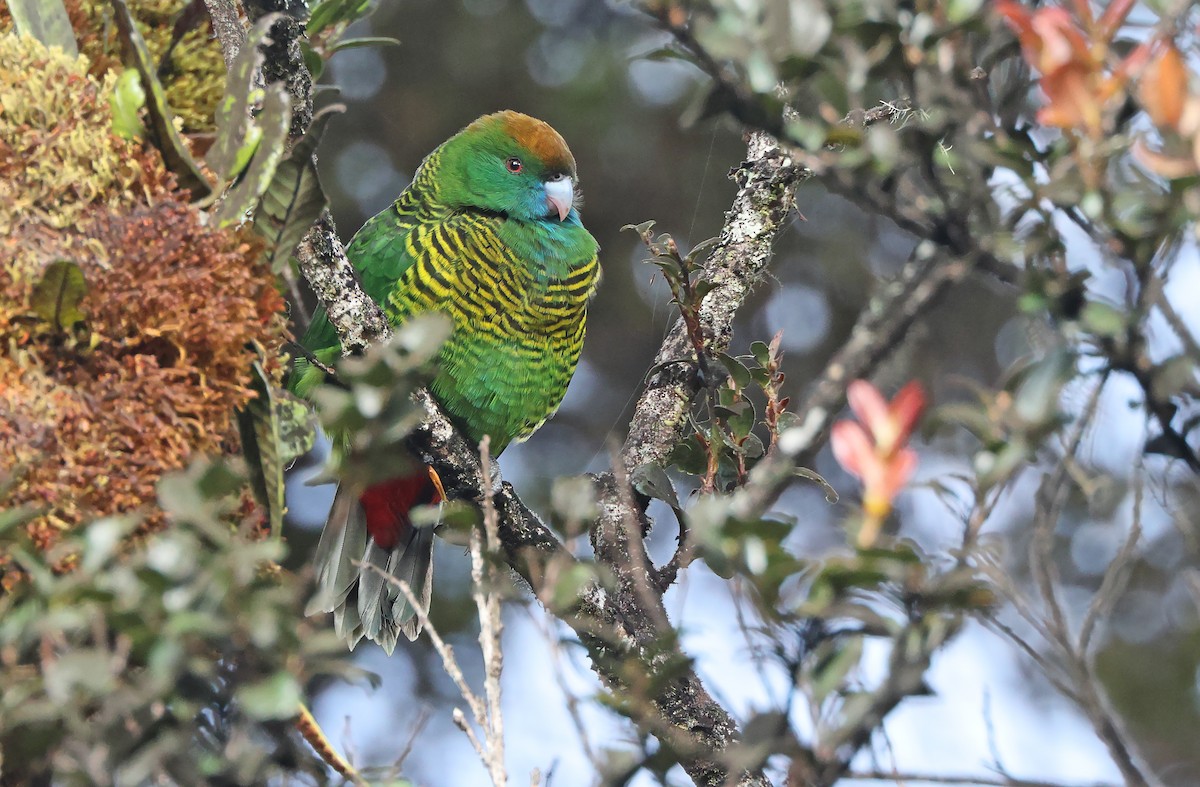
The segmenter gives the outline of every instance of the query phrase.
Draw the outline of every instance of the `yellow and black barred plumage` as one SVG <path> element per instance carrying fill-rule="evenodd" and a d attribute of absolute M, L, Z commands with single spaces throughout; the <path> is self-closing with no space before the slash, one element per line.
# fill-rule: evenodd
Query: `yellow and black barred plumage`
<path fill-rule="evenodd" d="M 439 370 L 431 386 L 432 393 L 470 441 L 489 435 L 494 454 L 533 433 L 559 406 L 576 367 L 584 340 L 587 306 L 600 278 L 596 242 L 581 224 L 574 202 L 575 163 L 562 139 L 545 123 L 511 111 L 483 117 L 428 155 L 409 186 L 393 205 L 366 223 L 346 250 L 368 293 L 380 303 L 393 325 L 432 310 L 449 315 L 455 328 L 439 356 Z M 430 537 L 408 526 L 395 501 L 413 491 L 412 485 L 396 484 L 388 494 L 368 489 L 355 505 L 342 500 L 333 507 L 346 521 L 326 528 L 319 553 L 322 589 L 316 608 L 335 610 L 339 627 L 353 641 L 364 634 L 391 649 L 398 628 L 411 618 L 411 608 L 373 572 L 361 575 L 347 568 L 347 554 L 420 582 L 428 577 Z M 332 361 L 339 351 L 336 334 L 322 313 L 302 341 L 321 361 Z M 305 395 L 322 376 L 318 368 L 299 362 L 293 388 Z"/>

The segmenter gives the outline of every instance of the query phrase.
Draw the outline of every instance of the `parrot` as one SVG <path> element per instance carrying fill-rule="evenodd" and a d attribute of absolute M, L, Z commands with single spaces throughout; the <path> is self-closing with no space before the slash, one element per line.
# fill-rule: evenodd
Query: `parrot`
<path fill-rule="evenodd" d="M 365 223 L 345 249 L 366 293 L 379 304 L 390 324 L 397 327 L 416 315 L 437 311 L 451 318 L 452 334 L 440 350 L 429 390 L 458 430 L 473 444 L 488 436 L 493 457 L 510 444 L 527 439 L 558 409 L 577 365 L 585 335 L 587 309 L 600 281 L 599 244 L 582 224 L 576 162 L 562 136 L 544 121 L 508 109 L 479 117 L 427 155 L 395 202 Z M 425 612 L 431 601 L 434 527 L 414 527 L 408 515 L 414 506 L 440 503 L 445 496 L 434 470 L 415 461 L 416 470 L 354 492 L 347 483 L 338 487 L 314 557 L 317 588 L 305 614 L 333 613 L 336 632 L 352 650 L 365 636 L 391 655 L 401 632 L 412 641 L 423 627 L 407 598 L 373 566 L 408 583 Z M 322 307 L 299 342 L 307 354 L 296 358 L 289 384 L 294 394 L 308 398 L 342 351 L 335 331 Z"/>

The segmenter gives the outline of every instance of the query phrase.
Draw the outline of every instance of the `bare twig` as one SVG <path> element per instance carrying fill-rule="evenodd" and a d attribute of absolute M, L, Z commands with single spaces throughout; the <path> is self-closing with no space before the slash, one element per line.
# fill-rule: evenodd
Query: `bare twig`
<path fill-rule="evenodd" d="M 1124 543 L 1109 565 L 1086 613 L 1080 628 L 1077 650 L 1085 658 L 1089 652 L 1093 633 L 1097 622 L 1108 615 L 1122 593 L 1133 567 L 1133 557 L 1142 534 L 1142 507 L 1145 488 L 1144 470 L 1140 466 L 1134 476 L 1134 495 L 1132 521 Z"/>
<path fill-rule="evenodd" d="M 484 663 L 487 712 L 485 717 L 475 719 L 485 731 L 487 754 L 484 763 L 488 769 L 495 787 L 502 787 L 508 783 L 504 760 L 503 716 L 501 706 L 501 680 L 503 657 L 500 641 L 502 629 L 500 597 L 494 569 L 490 560 L 501 553 L 498 514 L 489 494 L 482 497 L 483 519 L 483 534 L 479 528 L 471 528 L 469 545 L 471 561 L 472 591 L 480 623 L 479 640 Z M 479 447 L 482 473 L 485 478 L 491 478 L 490 439 L 485 435 Z"/>
<path fill-rule="evenodd" d="M 1019 595 L 1007 581 L 999 586 L 1011 596 L 1017 609 L 1057 651 L 1067 674 L 1067 681 L 1058 680 L 1048 661 L 1035 653 L 1036 649 L 995 620 L 988 621 L 1036 660 L 1059 690 L 1084 711 L 1128 785 L 1158 785 L 1158 780 L 1150 770 L 1139 762 L 1131 741 L 1107 702 L 1094 670 L 1088 648 L 1097 616 L 1111 603 L 1118 590 L 1125 569 L 1122 565 L 1110 566 L 1101 587 L 1102 600 L 1094 601 L 1086 616 L 1078 639 L 1073 636 L 1058 597 L 1059 578 L 1052 559 L 1054 529 L 1070 488 L 1067 483 L 1070 462 L 1078 453 L 1083 437 L 1096 414 L 1100 396 L 1109 375 L 1106 371 L 1100 377 L 1079 417 L 1064 441 L 1058 463 L 1044 477 L 1037 496 L 1034 539 L 1030 549 L 1031 568 L 1046 613 L 1040 617 L 1029 607 L 1018 602 Z M 1139 514 L 1135 514 L 1135 521 L 1125 545 L 1113 563 L 1127 563 L 1140 535 Z M 1135 508 L 1140 509 L 1140 491 Z"/>
<path fill-rule="evenodd" d="M 441 659 L 443 668 L 459 690 L 460 694 L 471 710 L 473 716 L 481 726 L 486 728 L 487 711 L 484 702 L 469 686 L 453 652 L 453 648 L 444 640 L 428 618 L 428 614 L 412 590 L 408 583 L 369 563 L 355 561 L 356 566 L 377 572 L 387 581 L 396 586 L 409 602 L 435 650 Z M 464 728 L 480 756 L 486 762 L 486 757 L 469 727 Z M 456 723 L 462 711 L 455 709 Z"/>
<path fill-rule="evenodd" d="M 1022 779 L 1005 776 L 990 777 L 975 775 L 923 774 L 919 773 L 880 771 L 853 771 L 846 775 L 848 779 L 893 782 L 900 785 L 913 784 L 932 784 L 977 785 L 984 787 L 1116 787 L 1108 783 L 1098 782 L 1074 785 L 1072 783 Z"/>

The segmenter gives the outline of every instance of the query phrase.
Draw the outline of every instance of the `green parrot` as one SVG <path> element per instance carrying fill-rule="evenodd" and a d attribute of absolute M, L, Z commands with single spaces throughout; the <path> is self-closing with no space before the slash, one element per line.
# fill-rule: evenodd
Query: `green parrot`
<path fill-rule="evenodd" d="M 379 303 L 393 326 L 423 312 L 440 311 L 453 320 L 452 336 L 442 348 L 431 392 L 468 441 L 478 442 L 487 434 L 494 457 L 512 442 L 526 439 L 558 408 L 574 372 L 584 339 L 587 307 L 599 281 L 598 243 L 580 222 L 575 160 L 562 137 L 547 123 L 510 110 L 479 117 L 428 155 L 394 204 L 368 221 L 346 248 L 368 294 Z M 335 628 L 352 649 L 364 636 L 392 653 L 400 631 L 413 640 L 422 629 L 414 611 L 399 590 L 378 572 L 354 565 L 357 560 L 404 579 L 427 610 L 432 586 L 433 528 L 413 528 L 408 515 L 413 506 L 440 502 L 443 490 L 431 468 L 414 474 L 371 485 L 357 495 L 339 486 L 316 552 L 317 590 L 307 613 L 334 612 Z M 341 353 L 337 334 L 321 309 L 300 342 L 318 361 L 331 365 Z M 292 392 L 307 397 L 325 376 L 320 367 L 298 357 L 291 379 Z"/>

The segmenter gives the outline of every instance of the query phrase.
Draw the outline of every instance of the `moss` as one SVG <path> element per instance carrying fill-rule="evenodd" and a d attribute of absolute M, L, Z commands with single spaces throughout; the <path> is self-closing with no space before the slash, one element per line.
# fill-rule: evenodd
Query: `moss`
<path fill-rule="evenodd" d="M 225 69 L 219 44 L 213 36 L 207 12 L 196 13 L 188 0 L 129 0 L 128 4 L 152 57 L 161 67 L 160 73 L 171 109 L 182 122 L 184 133 L 204 134 L 214 130 L 214 112 L 224 90 Z M 122 69 L 122 47 L 111 7 L 107 0 L 64 0 L 78 41 L 80 52 L 87 60 L 91 74 L 101 79 Z M 0 5 L 0 35 L 11 31 L 11 21 L 4 5 Z"/>
<path fill-rule="evenodd" d="M 0 236 L 12 236 L 22 224 L 30 223 L 59 229 L 72 226 L 89 207 L 116 204 L 124 200 L 142 178 L 136 146 L 112 135 L 111 112 L 108 101 L 116 77 L 97 79 L 88 74 L 88 62 L 85 57 L 70 58 L 57 49 L 48 50 L 32 38 L 0 34 L 0 205 Z"/>
<path fill-rule="evenodd" d="M 88 61 L 52 52 L 30 39 L 0 36 L 0 254 L 0 472 L 24 467 L 6 505 L 28 503 L 45 509 L 28 527 L 36 546 L 46 549 L 62 532 L 98 516 L 126 512 L 146 513 L 146 529 L 159 526 L 163 518 L 155 509 L 155 485 L 163 473 L 181 467 L 198 453 L 228 453 L 238 448 L 232 413 L 253 395 L 247 387 L 254 346 L 264 348 L 273 372 L 281 375 L 279 353 L 285 333 L 282 302 L 257 240 L 244 230 L 214 228 L 175 186 L 155 150 L 112 135 L 108 99 L 113 79 L 89 74 Z M 46 265 L 63 258 L 80 266 L 90 287 L 81 305 L 86 323 L 70 333 L 35 317 L 30 294 Z M 21 80 L 3 79 L 4 71 L 22 74 Z"/>

